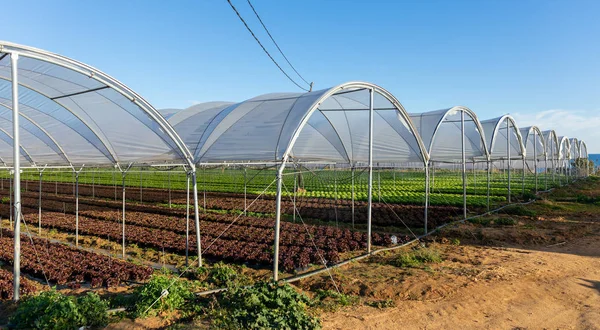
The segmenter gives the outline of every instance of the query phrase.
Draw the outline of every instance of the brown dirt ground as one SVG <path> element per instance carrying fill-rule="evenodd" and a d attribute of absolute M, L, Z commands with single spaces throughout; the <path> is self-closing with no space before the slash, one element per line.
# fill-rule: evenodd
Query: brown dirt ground
<path fill-rule="evenodd" d="M 575 203 L 575 195 L 583 194 L 593 197 L 600 197 L 600 182 L 596 181 L 591 184 L 579 184 L 578 189 L 559 190 L 527 208 L 537 212 L 537 216 L 496 215 L 490 218 L 511 218 L 517 221 L 516 226 L 497 226 L 466 223 L 449 228 L 431 238 L 427 244 L 442 253 L 444 262 L 413 268 L 399 268 L 389 264 L 402 251 L 375 256 L 366 261 L 355 263 L 335 271 L 333 277 L 342 292 L 359 296 L 362 301 L 354 306 L 322 314 L 323 329 L 593 329 L 600 329 L 600 205 Z M 308 290 L 319 288 L 335 289 L 327 275 L 302 281 L 298 286 Z M 369 307 L 370 303 L 385 301 L 394 306 L 385 308 Z"/>

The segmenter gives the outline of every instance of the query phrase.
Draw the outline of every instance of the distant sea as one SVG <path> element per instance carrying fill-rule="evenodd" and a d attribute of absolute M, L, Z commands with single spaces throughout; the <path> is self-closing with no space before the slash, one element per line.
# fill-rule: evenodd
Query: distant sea
<path fill-rule="evenodd" d="M 592 160 L 595 164 L 596 167 L 600 166 L 600 154 L 589 154 L 588 156 L 590 160 Z"/>

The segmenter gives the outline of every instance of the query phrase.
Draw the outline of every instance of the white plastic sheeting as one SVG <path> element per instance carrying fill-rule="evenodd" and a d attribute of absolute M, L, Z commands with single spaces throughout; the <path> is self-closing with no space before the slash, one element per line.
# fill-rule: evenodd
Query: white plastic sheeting
<path fill-rule="evenodd" d="M 481 125 L 485 134 L 489 154 L 491 160 L 505 159 L 509 159 L 513 160 L 518 159 L 522 159 L 525 155 L 525 148 L 523 144 L 522 137 L 518 127 L 512 117 L 508 115 L 505 115 L 500 117 L 481 121 Z"/>
<path fill-rule="evenodd" d="M 583 158 L 588 159 L 588 155 L 587 146 L 584 141 L 580 140 L 579 142 L 580 148 L 580 157 Z"/>
<path fill-rule="evenodd" d="M 239 103 L 223 102 L 214 102 L 199 104 L 176 113 L 169 118 L 170 123 L 182 138 L 194 156 L 195 163 L 244 162 L 278 162 L 288 156 L 294 161 L 332 161 L 352 164 L 368 162 L 370 89 L 374 89 L 373 102 L 374 118 L 373 127 L 373 161 L 381 163 L 398 163 L 417 162 L 424 165 L 426 158 L 426 152 L 407 114 L 399 102 L 388 92 L 379 86 L 362 82 L 350 82 L 336 87 L 305 93 L 282 93 L 262 95 Z"/>
<path fill-rule="evenodd" d="M 172 128 L 158 112 L 137 94 L 119 82 L 98 70 L 63 56 L 37 49 L 0 41 L 0 140 L 0 157 L 5 165 L 12 164 L 12 119 L 11 54 L 18 54 L 18 70 L 21 140 L 21 154 L 24 165 L 103 165 L 134 162 L 139 163 L 170 162 L 185 163 L 189 156 L 189 152 Z"/>
<path fill-rule="evenodd" d="M 461 113 L 464 113 L 465 155 L 466 159 L 481 159 L 486 160 L 488 156 L 484 133 L 480 123 L 475 113 L 466 107 L 457 106 L 451 108 L 421 113 L 417 113 L 409 114 L 426 148 L 431 161 L 448 162 L 456 162 L 462 160 L 461 125 Z"/>
<path fill-rule="evenodd" d="M 577 138 L 571 138 L 570 140 L 569 138 L 570 152 L 570 157 L 569 159 L 573 161 L 580 157 L 580 146 L 579 142 Z"/>
<path fill-rule="evenodd" d="M 559 142 L 558 144 L 559 148 L 558 147 L 559 154 L 558 155 L 559 160 L 564 161 L 569 160 L 571 155 L 570 152 L 571 148 L 570 147 L 570 141 L 567 137 L 563 136 L 560 136 L 557 138 Z"/>
<path fill-rule="evenodd" d="M 537 126 L 528 126 L 530 127 L 521 128 L 520 131 L 523 141 L 525 147 L 525 151 L 526 160 L 532 160 L 537 159 L 538 161 L 545 160 L 547 155 L 546 141 L 542 132 Z"/>

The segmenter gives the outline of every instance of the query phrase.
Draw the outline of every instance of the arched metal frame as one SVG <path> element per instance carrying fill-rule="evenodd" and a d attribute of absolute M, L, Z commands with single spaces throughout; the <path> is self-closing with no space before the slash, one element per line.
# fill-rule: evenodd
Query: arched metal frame
<path fill-rule="evenodd" d="M 120 94 L 133 103 L 151 119 L 153 123 L 157 124 L 160 128 L 176 146 L 176 151 L 183 161 L 190 166 L 193 166 L 192 157 L 187 147 L 168 122 L 160 113 L 138 94 L 117 80 L 99 70 L 85 64 L 58 54 L 31 47 L 0 41 L 0 54 L 18 54 L 21 56 L 34 59 L 56 65 L 86 76 L 91 79 L 95 80 Z M 50 96 L 20 82 L 19 85 L 31 90 L 45 97 L 78 118 L 81 122 L 87 126 L 104 145 L 110 153 L 113 160 L 109 163 L 118 163 L 118 156 L 110 146 L 110 142 L 105 139 L 101 133 L 97 132 L 73 111 L 66 106 L 57 102 Z M 66 165 L 75 165 L 73 164 L 63 164 Z M 168 146 L 171 143 L 166 142 Z"/>
<path fill-rule="evenodd" d="M 38 167 L 22 145 L 19 138 L 19 119 L 21 115 L 19 111 L 19 88 L 24 88 L 42 95 L 48 100 L 57 104 L 63 109 L 79 119 L 99 140 L 106 148 L 110 155 L 106 164 L 120 167 L 118 156 L 113 149 L 109 148 L 110 142 L 88 125 L 73 111 L 66 106 L 55 101 L 56 97 L 51 97 L 19 81 L 19 72 L 18 61 L 20 57 L 29 58 L 51 64 L 78 73 L 96 81 L 103 85 L 102 89 L 111 89 L 136 105 L 159 129 L 166 137 L 159 135 L 150 127 L 144 124 L 170 147 L 175 146 L 173 150 L 189 168 L 194 180 L 194 197 L 198 263 L 202 264 L 201 254 L 200 235 L 195 164 L 189 150 L 165 118 L 144 99 L 120 82 L 100 71 L 82 63 L 57 54 L 34 48 L 0 41 L 0 60 L 10 56 L 10 79 L 2 77 L 2 79 L 10 82 L 12 95 L 12 107 L 3 106 L 12 110 L 13 136 L 2 129 L 2 138 L 8 143 L 13 142 L 14 195 L 12 208 L 15 216 L 14 227 L 14 271 L 13 278 L 14 300 L 19 300 L 20 274 L 20 228 L 21 202 L 20 179 L 20 155 L 23 154 L 33 167 Z M 28 118 L 22 117 L 44 132 L 60 151 L 56 153 L 65 161 L 65 165 L 70 166 L 78 177 L 78 172 L 69 160 L 60 144 L 42 128 L 42 126 Z M 62 95 L 57 97 L 71 97 L 79 93 Z M 84 93 L 96 91 L 92 89 L 84 91 Z M 131 114 L 121 107 L 123 113 Z M 123 235 L 125 228 L 125 221 L 123 221 Z M 78 219 L 78 212 L 76 212 L 76 219 Z M 33 106 L 29 108 L 36 110 Z M 78 210 L 78 202 L 76 208 Z"/>
<path fill-rule="evenodd" d="M 425 209 L 427 210 L 429 197 L 429 176 L 428 174 L 429 164 L 434 158 L 433 150 L 438 132 L 441 126 L 446 120 L 448 116 L 457 112 L 461 112 L 461 124 L 460 128 L 461 132 L 461 158 L 462 172 L 463 194 L 463 217 L 467 218 L 466 178 L 465 131 L 464 123 L 465 123 L 464 117 L 465 115 L 469 116 L 475 125 L 479 134 L 481 144 L 484 153 L 483 155 L 488 167 L 488 186 L 489 184 L 489 164 L 490 158 L 484 130 L 476 114 L 469 108 L 462 106 L 454 106 L 454 107 L 447 109 L 440 117 L 432 133 L 430 142 L 427 150 L 429 155 L 428 159 L 428 163 L 426 167 L 426 205 Z"/>
<path fill-rule="evenodd" d="M 357 89 L 367 89 L 370 95 L 369 106 L 369 150 L 368 165 L 369 171 L 368 178 L 368 196 L 367 233 L 368 237 L 367 246 L 367 252 L 371 253 L 371 234 L 373 170 L 373 130 L 374 102 L 374 94 L 378 93 L 383 96 L 394 105 L 398 113 L 408 126 L 419 147 L 424 166 L 427 170 L 428 158 L 428 154 L 418 133 L 405 109 L 393 95 L 384 89 L 374 84 L 363 82 L 350 82 L 331 88 L 325 93 L 310 106 L 296 128 L 280 160 L 280 164 L 277 171 L 276 215 L 275 222 L 274 256 L 273 267 L 273 280 L 278 281 L 279 242 L 281 215 L 281 205 L 283 173 L 295 143 L 303 129 L 307 124 L 312 115 L 326 99 L 342 91 Z"/>
<path fill-rule="evenodd" d="M 497 119 L 493 132 L 492 136 L 490 137 L 490 141 L 488 147 L 487 145 L 490 159 L 492 159 L 494 155 L 493 156 L 493 151 L 498 135 L 499 130 L 503 127 L 500 126 L 506 121 L 510 122 L 519 142 L 520 154 L 521 158 L 526 156 L 526 148 L 523 142 L 523 139 L 520 130 L 515 121 L 513 117 L 509 115 L 503 115 Z"/>
<path fill-rule="evenodd" d="M 531 136 L 533 148 L 533 154 L 531 158 L 527 158 L 527 153 L 523 160 L 523 193 L 525 188 L 525 183 L 526 159 L 532 159 L 534 162 L 535 188 L 537 194 L 538 182 L 537 177 L 538 173 L 538 169 L 537 165 L 539 160 L 539 153 L 537 147 L 538 138 L 542 145 L 542 151 L 541 155 L 543 156 L 544 164 L 544 181 L 545 189 L 547 189 L 547 171 L 548 173 L 547 162 L 548 158 L 547 151 L 547 146 L 545 137 L 541 130 L 536 125 L 520 129 L 527 133 L 523 139 L 525 148 L 525 151 L 527 151 L 527 144 Z"/>
<path fill-rule="evenodd" d="M 428 158 L 430 161 L 433 158 L 432 151 L 437 135 L 437 133 L 440 127 L 449 115 L 455 112 L 459 111 L 469 116 L 477 127 L 481 140 L 483 147 L 485 159 L 488 160 L 489 158 L 489 153 L 484 131 L 480 121 L 475 113 L 470 109 L 466 107 L 462 106 L 454 106 L 446 111 L 437 123 L 432 135 L 430 144 L 427 149 L 429 157 Z"/>

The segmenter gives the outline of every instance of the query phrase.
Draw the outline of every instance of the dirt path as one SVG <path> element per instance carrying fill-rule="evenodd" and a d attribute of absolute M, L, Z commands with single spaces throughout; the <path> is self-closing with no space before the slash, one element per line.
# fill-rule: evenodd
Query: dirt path
<path fill-rule="evenodd" d="M 440 299 L 412 301 L 403 299 L 395 308 L 379 309 L 362 305 L 358 307 L 323 315 L 324 329 L 529 329 L 600 329 L 600 236 L 594 235 L 537 251 L 521 249 L 505 249 L 478 247 L 465 247 L 468 253 L 475 253 L 483 262 L 492 261 L 487 275 L 473 277 L 451 293 Z"/>

